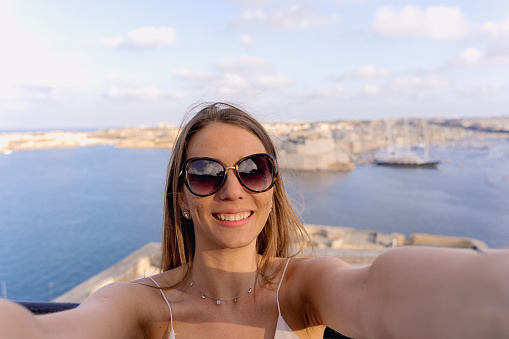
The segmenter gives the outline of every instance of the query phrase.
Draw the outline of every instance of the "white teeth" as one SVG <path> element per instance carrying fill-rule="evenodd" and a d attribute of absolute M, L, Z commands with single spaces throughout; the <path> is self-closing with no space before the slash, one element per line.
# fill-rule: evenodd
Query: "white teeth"
<path fill-rule="evenodd" d="M 251 212 L 244 212 L 246 213 L 241 213 L 233 215 L 234 214 L 215 214 L 215 217 L 220 220 L 225 221 L 237 221 L 248 218 L 251 214 Z"/>

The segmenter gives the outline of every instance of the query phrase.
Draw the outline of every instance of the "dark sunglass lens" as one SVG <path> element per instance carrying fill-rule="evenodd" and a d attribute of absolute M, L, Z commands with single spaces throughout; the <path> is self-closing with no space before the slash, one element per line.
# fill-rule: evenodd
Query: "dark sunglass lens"
<path fill-rule="evenodd" d="M 250 190 L 259 192 L 268 189 L 272 183 L 274 176 L 274 169 L 270 158 L 262 155 L 254 155 L 242 161 L 238 167 L 238 173 L 244 185 Z"/>
<path fill-rule="evenodd" d="M 224 175 L 224 168 L 218 163 L 212 160 L 200 159 L 190 163 L 187 169 L 187 173 L 188 183 L 192 192 L 198 195 L 210 195 L 219 189 L 223 181 Z"/>

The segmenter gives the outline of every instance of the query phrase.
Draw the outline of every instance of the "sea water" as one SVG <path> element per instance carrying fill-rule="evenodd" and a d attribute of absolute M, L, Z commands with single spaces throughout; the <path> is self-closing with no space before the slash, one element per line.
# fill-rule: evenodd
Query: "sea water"
<path fill-rule="evenodd" d="M 61 294 L 113 264 L 148 242 L 160 242 L 166 167 L 171 151 L 152 149 L 121 149 L 105 146 L 13 152 L 9 155 L 0 155 L 0 282 L 5 286 L 8 299 L 45 301 Z M 286 187 L 305 223 L 344 226 L 387 233 L 398 232 L 408 236 L 415 232 L 472 237 L 484 241 L 491 247 L 509 247 L 509 140 L 498 140 L 468 149 L 454 145 L 444 145 L 433 148 L 433 156 L 443 161 L 437 168 L 396 168 L 371 165 L 358 166 L 353 172 L 282 172 Z"/>

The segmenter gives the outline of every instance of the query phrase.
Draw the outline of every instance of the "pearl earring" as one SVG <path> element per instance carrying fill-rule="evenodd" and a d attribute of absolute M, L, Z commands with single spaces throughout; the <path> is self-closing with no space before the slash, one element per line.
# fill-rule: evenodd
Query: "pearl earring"
<path fill-rule="evenodd" d="M 182 210 L 182 215 L 183 213 L 184 218 L 189 220 L 191 219 L 191 215 L 189 210 Z"/>

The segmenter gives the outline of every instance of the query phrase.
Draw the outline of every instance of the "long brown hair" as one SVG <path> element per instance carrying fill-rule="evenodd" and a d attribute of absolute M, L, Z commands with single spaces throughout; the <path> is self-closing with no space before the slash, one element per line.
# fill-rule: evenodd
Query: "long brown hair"
<path fill-rule="evenodd" d="M 195 244 L 193 221 L 183 218 L 179 205 L 179 196 L 184 188 L 183 182 L 179 174 L 183 163 L 186 159 L 188 146 L 193 135 L 210 124 L 220 122 L 240 127 L 256 135 L 263 144 L 267 152 L 277 157 L 276 150 L 267 132 L 259 122 L 249 114 L 234 105 L 225 103 L 211 103 L 200 109 L 188 122 L 182 125 L 171 155 L 167 171 L 166 194 L 164 202 L 161 270 L 165 271 L 188 263 L 186 278 L 190 272 L 194 258 Z M 261 257 L 259 268 L 264 276 L 270 258 L 281 257 L 291 257 L 304 252 L 305 246 L 310 244 L 310 238 L 294 210 L 285 192 L 281 171 L 274 187 L 273 206 L 265 226 L 257 238 L 257 250 Z M 189 116 L 193 109 L 187 112 Z"/>

